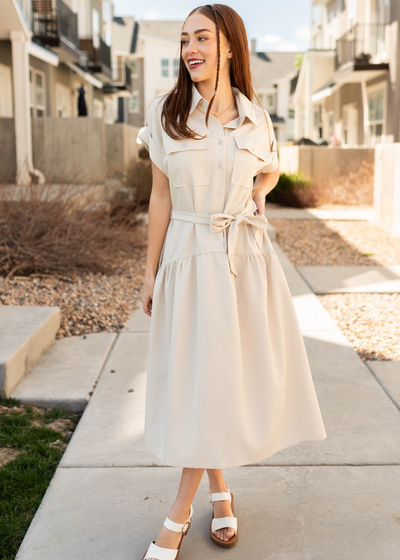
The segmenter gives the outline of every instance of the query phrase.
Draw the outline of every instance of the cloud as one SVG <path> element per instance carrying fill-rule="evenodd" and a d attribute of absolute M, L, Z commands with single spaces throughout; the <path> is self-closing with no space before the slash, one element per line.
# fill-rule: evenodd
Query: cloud
<path fill-rule="evenodd" d="M 271 34 L 267 34 L 258 38 L 257 43 L 257 50 L 263 51 L 264 50 L 269 50 L 272 46 L 272 50 L 281 51 L 297 51 L 301 50 L 298 44 L 288 41 L 284 38 L 278 35 Z"/>

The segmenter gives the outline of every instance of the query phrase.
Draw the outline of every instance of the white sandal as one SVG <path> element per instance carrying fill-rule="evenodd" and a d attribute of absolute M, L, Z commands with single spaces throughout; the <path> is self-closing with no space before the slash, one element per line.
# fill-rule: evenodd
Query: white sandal
<path fill-rule="evenodd" d="M 217 545 L 224 548 L 231 548 L 237 543 L 238 535 L 237 518 L 233 516 L 218 518 L 214 518 L 214 510 L 213 512 L 209 532 L 212 541 Z M 222 492 L 212 493 L 209 489 L 209 501 L 211 505 L 214 501 L 226 500 L 230 500 L 232 512 L 234 512 L 234 504 L 233 495 L 230 491 L 228 485 L 225 480 L 226 488 L 227 488 L 226 492 Z M 236 533 L 227 541 L 223 541 L 213 534 L 215 531 L 227 527 L 232 527 Z"/>
<path fill-rule="evenodd" d="M 189 517 L 185 523 L 178 523 L 173 521 L 167 516 L 164 522 L 164 526 L 170 530 L 175 532 L 182 533 L 182 536 L 177 549 L 173 549 L 161 547 L 155 544 L 155 540 L 151 542 L 147 551 L 141 560 L 145 560 L 149 558 L 153 558 L 159 560 L 177 560 L 183 538 L 187 533 L 190 527 L 192 519 L 193 513 L 193 506 L 191 503 Z"/>

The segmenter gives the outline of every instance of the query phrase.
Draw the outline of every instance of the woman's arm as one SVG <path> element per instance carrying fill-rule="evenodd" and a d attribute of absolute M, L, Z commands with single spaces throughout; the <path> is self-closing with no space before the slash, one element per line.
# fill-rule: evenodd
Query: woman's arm
<path fill-rule="evenodd" d="M 280 172 L 278 167 L 274 172 L 260 173 L 258 174 L 254 183 L 252 196 L 257 205 L 258 213 L 265 213 L 265 198 L 268 193 L 277 185 L 279 178 Z"/>
<path fill-rule="evenodd" d="M 170 217 L 171 207 L 171 200 L 169 184 L 169 178 L 152 162 L 152 187 L 149 205 L 148 232 L 148 238 L 147 253 L 142 294 L 142 302 L 144 312 L 151 317 L 153 292 L 155 279 L 162 247 L 168 226 Z"/>

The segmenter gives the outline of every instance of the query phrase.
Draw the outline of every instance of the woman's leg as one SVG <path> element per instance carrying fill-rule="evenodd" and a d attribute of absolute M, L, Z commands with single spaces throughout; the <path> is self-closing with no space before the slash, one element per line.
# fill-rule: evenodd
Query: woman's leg
<path fill-rule="evenodd" d="M 182 472 L 179 489 L 174 503 L 168 515 L 171 520 L 180 523 L 186 522 L 189 516 L 190 508 L 204 472 L 205 468 L 188 468 L 184 467 Z M 181 534 L 170 530 L 163 525 L 156 541 L 156 545 L 167 548 L 176 549 L 181 539 Z"/>
<path fill-rule="evenodd" d="M 222 471 L 221 469 L 207 469 L 207 472 L 209 480 L 209 488 L 212 493 L 219 492 L 226 492 L 227 490 Z M 229 517 L 234 515 L 231 508 L 229 500 L 220 500 L 213 503 L 214 511 L 214 517 L 218 518 L 223 517 Z M 231 526 L 214 531 L 214 533 L 220 540 L 225 541 L 229 540 L 234 534 L 234 530 Z"/>

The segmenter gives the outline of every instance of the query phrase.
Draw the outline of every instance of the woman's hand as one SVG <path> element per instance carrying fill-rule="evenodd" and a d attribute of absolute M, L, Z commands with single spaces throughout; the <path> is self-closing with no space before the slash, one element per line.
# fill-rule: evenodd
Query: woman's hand
<path fill-rule="evenodd" d="M 145 274 L 142 292 L 142 301 L 143 309 L 144 313 L 151 317 L 152 309 L 153 295 L 155 279 L 155 276 L 146 276 Z"/>
<path fill-rule="evenodd" d="M 265 200 L 266 194 L 262 191 L 254 192 L 257 189 L 254 189 L 253 194 L 253 199 L 255 202 L 257 206 L 257 214 L 264 214 L 265 212 Z"/>

